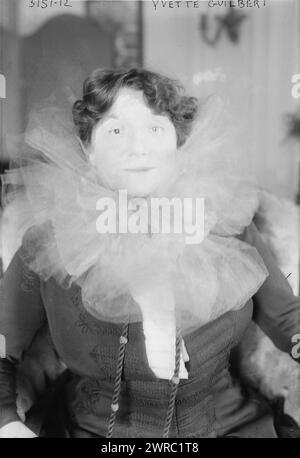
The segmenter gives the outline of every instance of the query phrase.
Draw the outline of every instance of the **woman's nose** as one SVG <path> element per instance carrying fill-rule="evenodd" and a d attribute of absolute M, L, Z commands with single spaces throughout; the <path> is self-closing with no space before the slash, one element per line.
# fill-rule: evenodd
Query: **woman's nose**
<path fill-rule="evenodd" d="M 148 154 L 148 148 L 146 144 L 145 140 L 142 135 L 138 134 L 134 134 L 132 137 L 129 154 L 131 156 L 144 156 Z"/>

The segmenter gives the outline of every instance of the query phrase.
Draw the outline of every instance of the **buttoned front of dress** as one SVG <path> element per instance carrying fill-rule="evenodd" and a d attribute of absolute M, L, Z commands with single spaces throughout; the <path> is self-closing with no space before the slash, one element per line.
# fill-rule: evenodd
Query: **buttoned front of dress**
<path fill-rule="evenodd" d="M 72 431 L 80 430 L 89 431 L 96 435 L 105 436 L 110 412 L 116 369 L 116 363 L 122 328 L 122 324 L 115 324 L 98 320 L 89 314 L 83 306 L 79 288 L 74 286 L 69 290 L 62 290 L 52 280 L 42 285 L 42 294 L 51 334 L 59 355 L 70 370 L 70 379 L 65 388 L 66 400 Z M 253 420 L 258 413 L 250 407 L 252 402 L 241 405 L 241 390 L 233 389 L 233 381 L 230 373 L 229 360 L 231 350 L 239 341 L 249 324 L 252 316 L 252 301 L 249 301 L 241 310 L 228 312 L 212 322 L 184 336 L 185 345 L 190 359 L 186 366 L 190 377 L 186 380 L 180 380 L 177 393 L 169 437 L 215 437 L 225 434 L 240 424 L 240 420 L 244 418 L 246 422 Z M 168 380 L 158 379 L 149 366 L 147 360 L 142 322 L 129 323 L 128 340 L 126 344 L 119 408 L 116 418 L 113 437 L 161 437 L 168 405 L 171 386 Z M 233 422 L 230 412 L 240 406 Z M 229 414 L 230 425 L 227 419 Z"/>

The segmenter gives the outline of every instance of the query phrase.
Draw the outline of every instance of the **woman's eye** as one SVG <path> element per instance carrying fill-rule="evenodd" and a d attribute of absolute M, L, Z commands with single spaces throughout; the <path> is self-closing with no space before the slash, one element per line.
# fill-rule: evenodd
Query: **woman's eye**
<path fill-rule="evenodd" d="M 120 128 L 115 128 L 111 129 L 107 132 L 112 133 L 117 135 L 120 134 Z"/>
<path fill-rule="evenodd" d="M 152 126 L 151 130 L 154 132 L 158 132 L 163 130 L 164 129 L 160 126 Z"/>

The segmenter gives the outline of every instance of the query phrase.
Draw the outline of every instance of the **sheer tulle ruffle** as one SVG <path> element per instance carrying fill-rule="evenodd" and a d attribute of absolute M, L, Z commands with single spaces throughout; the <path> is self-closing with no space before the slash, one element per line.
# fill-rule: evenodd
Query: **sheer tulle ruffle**
<path fill-rule="evenodd" d="M 170 181 L 158 196 L 171 197 L 205 197 L 204 241 L 196 245 L 186 245 L 184 234 L 99 234 L 96 229 L 96 220 L 100 213 L 96 209 L 96 203 L 100 197 L 111 197 L 118 203 L 118 192 L 103 187 L 96 172 L 90 164 L 80 143 L 74 133 L 72 123 L 56 107 L 47 107 L 33 114 L 25 135 L 25 140 L 32 154 L 22 157 L 23 166 L 10 170 L 4 178 L 4 185 L 12 185 L 6 198 L 9 205 L 14 206 L 20 228 L 24 230 L 34 226 L 24 239 L 24 256 L 29 266 L 45 280 L 54 277 L 62 286 L 67 287 L 74 282 L 81 286 L 83 301 L 89 312 L 101 319 L 113 322 L 122 322 L 125 315 L 130 314 L 132 321 L 140 320 L 141 316 L 130 292 L 137 286 L 146 282 L 171 282 L 174 293 L 176 316 L 183 332 L 190 331 L 230 310 L 242 307 L 261 285 L 267 276 L 267 271 L 261 258 L 255 249 L 236 238 L 251 221 L 258 205 L 255 187 L 248 183 L 239 166 L 240 157 L 224 148 L 225 139 L 218 136 L 220 114 L 211 108 L 200 112 L 188 141 L 177 151 L 178 165 Z M 159 302 L 152 315 L 159 321 L 163 315 Z"/>

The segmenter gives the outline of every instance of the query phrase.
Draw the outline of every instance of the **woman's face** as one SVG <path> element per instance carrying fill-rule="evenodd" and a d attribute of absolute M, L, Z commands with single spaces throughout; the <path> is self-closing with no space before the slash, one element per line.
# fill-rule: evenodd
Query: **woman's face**
<path fill-rule="evenodd" d="M 143 97 L 143 92 L 129 88 L 121 88 L 111 108 L 93 129 L 89 151 L 90 161 L 97 169 L 104 184 L 112 189 L 127 190 L 129 195 L 142 197 L 150 195 L 161 188 L 168 180 L 174 170 L 177 139 L 175 127 L 166 115 L 157 115 L 148 107 Z"/>

